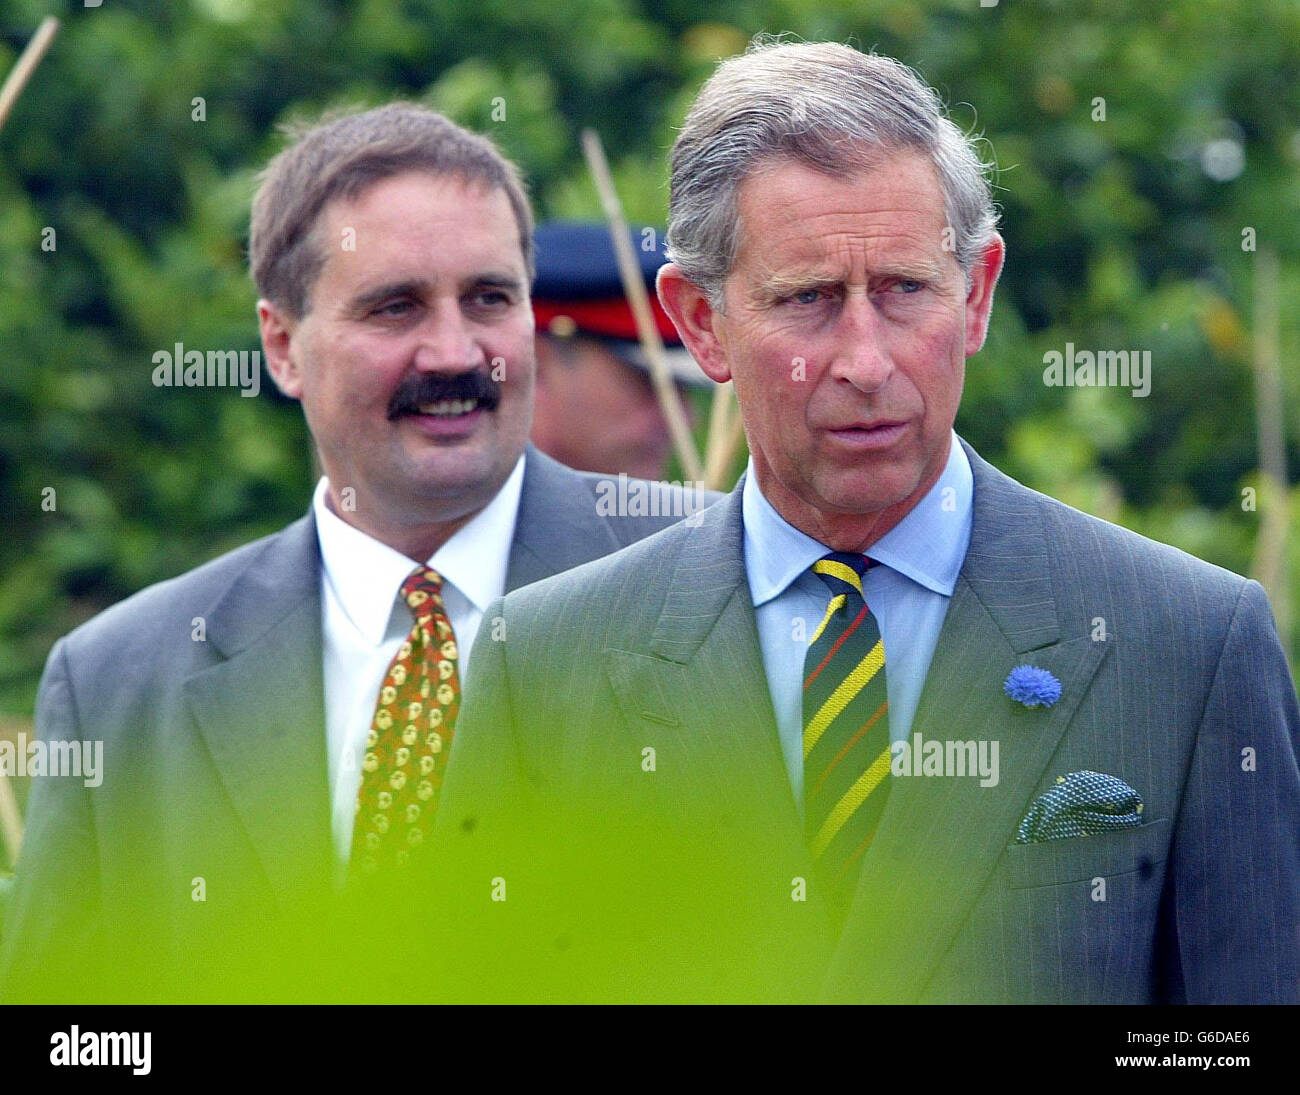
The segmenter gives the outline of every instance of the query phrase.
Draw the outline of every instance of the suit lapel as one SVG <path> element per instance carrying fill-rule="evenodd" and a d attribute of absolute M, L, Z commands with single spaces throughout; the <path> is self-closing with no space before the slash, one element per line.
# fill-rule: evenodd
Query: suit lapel
<path fill-rule="evenodd" d="M 1102 661 L 1108 644 L 1092 642 L 1086 633 L 1062 638 L 1045 517 L 1037 497 L 987 464 L 966 447 L 975 478 L 971 542 L 929 670 L 911 734 L 927 741 L 982 740 L 999 743 L 998 784 L 983 788 L 979 777 L 893 777 L 888 804 L 872 847 L 864 859 L 862 877 L 826 987 L 831 999 L 915 1000 L 1013 837 L 1018 823 L 1075 710 Z M 1051 708 L 1026 709 L 1009 699 L 1001 690 L 1008 671 L 1023 663 L 1050 670 L 1062 684 L 1061 699 Z"/>
<path fill-rule="evenodd" d="M 801 842 L 802 829 L 785 770 L 770 693 L 763 668 L 756 621 L 744 568 L 741 511 L 743 478 L 730 495 L 704 511 L 698 527 L 680 526 L 681 548 L 675 564 L 663 568 L 669 584 L 647 645 L 642 651 L 611 650 L 608 671 L 623 717 L 631 725 L 642 723 L 662 734 L 665 727 L 676 727 L 701 779 L 708 781 L 708 795 L 721 804 L 763 803 L 772 821 L 774 842 L 781 834 Z"/>
<path fill-rule="evenodd" d="M 300 894 L 328 878 L 331 864 L 329 797 L 325 748 L 318 546 L 314 521 L 309 515 L 269 541 L 208 614 L 208 640 L 223 660 L 191 677 L 184 685 L 189 706 L 225 788 L 274 889 L 280 895 Z"/>
<path fill-rule="evenodd" d="M 596 512 L 595 497 L 583 477 L 543 454 L 530 444 L 525 451 L 525 470 L 514 536 L 508 561 L 506 592 L 562 572 L 616 550 L 622 546 L 608 526 Z"/>
<path fill-rule="evenodd" d="M 223 660 L 191 677 L 185 684 L 186 699 L 225 789 L 274 889 L 283 896 L 299 894 L 330 875 L 333 860 L 326 751 L 320 605 L 320 556 L 314 520 L 308 515 L 268 542 L 207 614 L 208 641 Z M 594 497 L 582 477 L 528 446 L 523 486 L 507 572 L 508 591 L 618 549 L 620 543 L 595 511 Z"/>

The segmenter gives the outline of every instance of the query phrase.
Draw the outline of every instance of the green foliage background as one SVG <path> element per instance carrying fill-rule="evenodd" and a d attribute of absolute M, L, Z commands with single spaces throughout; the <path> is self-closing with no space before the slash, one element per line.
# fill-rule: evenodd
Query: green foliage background
<path fill-rule="evenodd" d="M 151 387 L 152 353 L 173 347 L 257 349 L 253 294 L 243 259 L 254 174 L 279 145 L 276 123 L 334 104 L 416 97 L 493 136 L 527 171 L 540 217 L 599 217 L 576 137 L 584 125 L 601 132 L 630 218 L 664 223 L 667 151 L 688 103 L 719 57 L 739 51 L 758 30 L 855 42 L 913 63 L 953 106 L 959 124 L 982 131 L 996 160 L 1009 257 L 986 350 L 971 362 L 959 429 L 984 455 L 1031 486 L 1242 573 L 1250 573 L 1261 512 L 1280 500 L 1261 491 L 1258 511 L 1242 509 L 1242 488 L 1258 484 L 1250 342 L 1257 253 L 1242 250 L 1243 227 L 1281 257 L 1282 352 L 1289 438 L 1291 530 L 1300 529 L 1300 371 L 1300 7 L 1293 1 L 1003 0 L 992 8 L 973 0 L 564 0 L 106 0 L 97 8 L 35 0 L 0 0 L 0 64 L 6 71 L 44 14 L 64 16 L 64 29 L 0 137 L 0 478 L 5 536 L 0 543 L 0 713 L 28 714 L 44 656 L 57 636 L 129 593 L 281 526 L 305 511 L 313 478 L 301 413 L 263 385 L 263 395 Z M 1078 347 L 1150 349 L 1154 359 L 1152 393 L 1044 387 L 1042 355 L 1071 341 Z M 1237 142 L 1245 155 L 1239 176 L 1216 182 L 1202 162 L 1212 140 Z M 1290 600 L 1300 605 L 1300 558 L 1290 537 Z M 56 488 L 56 511 L 41 510 L 43 488 Z M 56 229 L 57 250 L 41 250 L 44 227 Z"/>

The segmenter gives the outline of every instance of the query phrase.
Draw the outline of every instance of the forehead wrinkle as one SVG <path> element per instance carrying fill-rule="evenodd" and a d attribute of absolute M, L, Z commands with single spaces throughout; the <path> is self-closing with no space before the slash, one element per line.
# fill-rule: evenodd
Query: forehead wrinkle
<path fill-rule="evenodd" d="M 942 226 L 947 218 L 942 189 L 929 170 L 918 183 L 906 182 L 894 174 L 870 171 L 843 178 L 819 179 L 811 169 L 799 170 L 799 165 L 786 165 L 794 169 L 748 178 L 741 184 L 738 200 L 740 219 L 761 210 L 767 214 L 769 231 L 787 229 L 804 238 L 817 234 L 815 227 L 819 222 L 847 217 L 857 219 L 859 228 L 881 225 L 887 230 L 901 223 L 932 220 Z M 808 184 L 809 175 L 815 180 L 812 186 Z"/>
<path fill-rule="evenodd" d="M 509 268 L 519 250 L 518 233 L 508 199 L 501 190 L 461 185 L 453 181 L 413 172 L 380 179 L 353 199 L 337 198 L 325 206 L 313 227 L 329 254 L 342 229 L 352 227 L 359 237 L 381 241 L 389 253 L 381 257 L 385 263 L 412 258 L 420 262 L 439 252 L 466 255 L 465 229 L 485 228 L 476 250 L 484 267 Z M 357 246 L 350 258 L 364 260 L 369 249 Z M 408 190 L 423 183 L 426 193 L 413 195 Z M 419 207 L 413 216 L 408 208 L 413 201 Z"/>
<path fill-rule="evenodd" d="M 934 252 L 939 246 L 944 222 L 941 217 L 930 224 L 927 212 L 905 207 L 897 210 L 863 210 L 818 212 L 801 218 L 786 211 L 783 217 L 764 233 L 764 240 L 746 241 L 758 260 L 780 254 L 788 268 L 797 265 L 815 273 L 859 256 L 878 262 L 929 263 L 936 267 Z M 827 220 L 831 220 L 830 226 L 820 227 Z"/>

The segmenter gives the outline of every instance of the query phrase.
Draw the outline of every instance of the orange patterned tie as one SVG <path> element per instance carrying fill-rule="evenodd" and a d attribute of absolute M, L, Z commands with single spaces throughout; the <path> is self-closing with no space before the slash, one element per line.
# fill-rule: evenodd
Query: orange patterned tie
<path fill-rule="evenodd" d="M 363 775 L 358 797 L 351 856 L 352 867 L 370 875 L 381 868 L 404 867 L 430 831 L 460 704 L 460 684 L 457 669 L 458 646 L 441 597 L 442 577 L 421 564 L 404 581 L 399 592 L 414 617 L 413 627 L 392 661 L 383 681 L 362 764 Z"/>

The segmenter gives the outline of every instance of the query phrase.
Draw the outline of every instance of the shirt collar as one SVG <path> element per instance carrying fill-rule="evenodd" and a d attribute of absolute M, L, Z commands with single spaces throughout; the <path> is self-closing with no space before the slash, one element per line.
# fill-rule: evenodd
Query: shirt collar
<path fill-rule="evenodd" d="M 968 459 L 954 431 L 947 463 L 938 480 L 898 524 L 873 544 L 868 553 L 878 564 L 887 566 L 921 586 L 945 596 L 951 596 L 968 547 L 971 521 L 973 478 Z M 746 571 L 755 608 L 777 597 L 831 549 L 786 522 L 760 491 L 751 458 L 742 495 Z"/>
<path fill-rule="evenodd" d="M 491 501 L 436 552 L 428 564 L 465 595 L 479 612 L 484 611 L 492 601 L 503 595 L 524 477 L 525 457 L 521 455 L 507 480 Z"/>
<path fill-rule="evenodd" d="M 312 502 L 322 559 L 323 577 L 359 633 L 376 646 L 384 641 L 402 583 L 414 568 L 413 560 L 338 517 L 327 504 L 328 478 L 320 478 Z M 485 508 L 452 535 L 426 563 L 481 611 L 504 591 L 510 552 L 522 489 L 525 458 L 521 455 L 503 486 Z"/>

